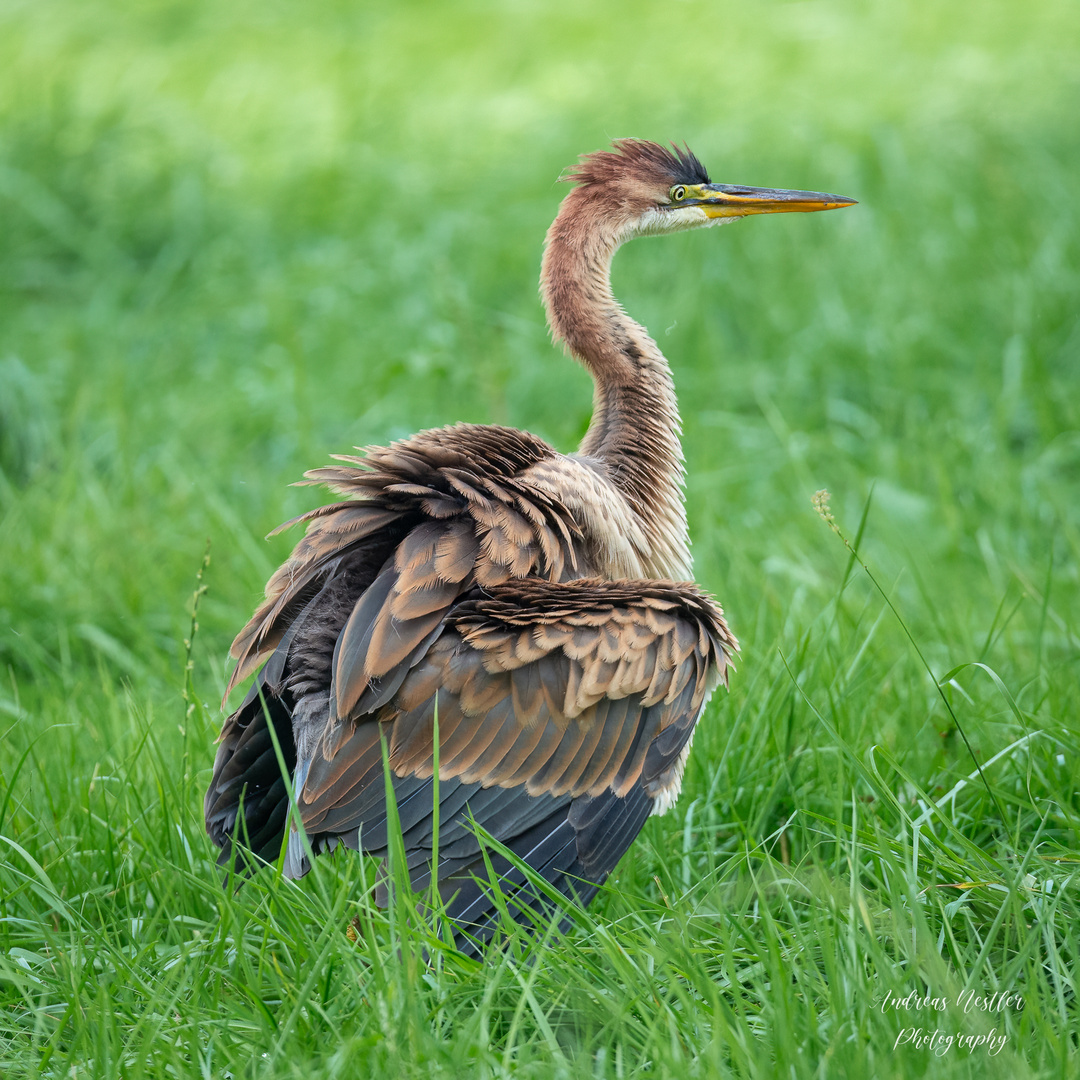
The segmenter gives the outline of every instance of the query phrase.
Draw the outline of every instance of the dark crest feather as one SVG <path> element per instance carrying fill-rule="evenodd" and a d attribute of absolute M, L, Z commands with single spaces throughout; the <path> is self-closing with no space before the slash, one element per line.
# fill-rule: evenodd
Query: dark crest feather
<path fill-rule="evenodd" d="M 681 148 L 673 143 L 671 151 L 659 143 L 646 140 L 624 138 L 613 140 L 613 150 L 596 152 L 582 156 L 578 164 L 560 178 L 564 181 L 586 186 L 608 183 L 630 175 L 649 182 L 671 185 L 681 183 L 691 185 L 710 183 L 706 169 L 686 145 Z"/>

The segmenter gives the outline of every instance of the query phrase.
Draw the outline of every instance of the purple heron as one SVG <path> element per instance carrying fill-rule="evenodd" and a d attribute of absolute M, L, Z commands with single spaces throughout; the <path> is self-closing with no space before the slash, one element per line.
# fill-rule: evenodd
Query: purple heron
<path fill-rule="evenodd" d="M 561 893 L 588 904 L 651 815 L 664 812 L 676 800 L 696 723 L 738 646 L 714 600 L 692 583 L 677 402 L 669 364 L 644 328 L 629 318 L 612 293 L 608 268 L 619 245 L 632 238 L 723 224 L 747 215 L 828 210 L 853 203 L 841 195 L 714 184 L 690 150 L 623 138 L 609 151 L 587 154 L 566 178 L 573 183 L 546 237 L 540 286 L 552 334 L 591 374 L 595 387 L 592 421 L 577 453 L 564 455 L 533 435 L 500 426 L 462 424 L 424 432 L 305 475 L 343 498 L 301 516 L 307 532 L 266 586 L 266 599 L 232 644 L 237 664 L 226 692 L 257 671 L 245 701 L 225 722 L 205 806 L 207 830 L 222 850 L 220 863 L 246 869 L 284 854 L 284 872 L 299 877 L 309 869 L 309 856 L 340 845 L 385 858 L 390 842 L 383 767 L 386 753 L 411 882 L 420 891 L 434 875 L 460 947 L 476 952 L 498 932 L 500 915 L 491 891 L 476 822 Z M 492 859 L 511 916 L 527 926 L 552 908 L 509 860 Z M 438 866 L 432 864 L 436 714 L 439 770 Z M 296 805 L 291 809 L 275 740 L 290 776 Z"/>

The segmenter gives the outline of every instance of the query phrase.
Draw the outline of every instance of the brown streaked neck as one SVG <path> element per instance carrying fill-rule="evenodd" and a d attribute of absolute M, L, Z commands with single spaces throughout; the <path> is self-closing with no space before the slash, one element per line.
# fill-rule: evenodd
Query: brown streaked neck
<path fill-rule="evenodd" d="M 617 228 L 594 223 L 581 202 L 569 196 L 547 234 L 540 285 L 553 338 L 564 341 L 571 354 L 585 366 L 594 379 L 594 407 L 591 423 L 578 452 L 604 465 L 609 478 L 637 513 L 653 550 L 649 568 L 651 576 L 684 579 L 691 577 L 691 559 L 682 490 L 684 474 L 678 408 L 669 364 L 644 328 L 629 317 L 612 294 L 609 264 L 623 237 Z"/>

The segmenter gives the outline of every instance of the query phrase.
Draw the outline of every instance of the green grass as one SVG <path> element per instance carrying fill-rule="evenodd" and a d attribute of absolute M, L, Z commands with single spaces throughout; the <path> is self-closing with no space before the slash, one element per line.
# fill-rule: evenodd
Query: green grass
<path fill-rule="evenodd" d="M 1080 11 L 1072 0 L 655 4 L 639 0 L 371 4 L 57 2 L 6 4 L 0 13 L 0 1074 L 5 1076 L 242 1077 L 428 1076 L 1073 1077 L 1080 1066 L 1077 1007 L 1080 727 Z M 735 678 L 701 723 L 679 806 L 647 829 L 569 937 L 474 964 L 438 948 L 426 964 L 423 937 L 402 912 L 367 905 L 373 867 L 353 858 L 325 859 L 298 885 L 264 872 L 238 893 L 221 890 L 201 820 L 229 641 L 294 537 L 260 538 L 318 496 L 286 485 L 330 454 L 458 419 L 515 423 L 570 449 L 588 424 L 587 378 L 550 348 L 535 291 L 541 238 L 562 193 L 553 178 L 580 153 L 626 135 L 686 139 L 720 181 L 845 192 L 861 204 L 842 213 L 749 221 L 718 232 L 638 242 L 618 257 L 615 289 L 671 356 L 683 405 L 698 580 L 719 596 L 744 647 Z M 1001 1051 L 893 1045 L 911 1027 L 1007 1037 Z M 1021 994 L 1025 1008 L 991 1015 L 954 1004 L 964 990 Z M 866 571 L 810 505 L 822 487 Z M 884 1006 L 914 990 L 950 1000 L 945 1012 Z M 191 650 L 191 600 L 208 538 L 212 550 Z"/>

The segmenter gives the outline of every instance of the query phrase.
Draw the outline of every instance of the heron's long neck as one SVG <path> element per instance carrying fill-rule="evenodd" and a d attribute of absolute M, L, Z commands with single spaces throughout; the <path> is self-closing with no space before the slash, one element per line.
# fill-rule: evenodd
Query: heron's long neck
<path fill-rule="evenodd" d="M 653 550 L 651 569 L 658 576 L 685 579 L 691 578 L 691 559 L 682 488 L 684 476 L 678 408 L 669 364 L 644 328 L 629 317 L 615 299 L 610 286 L 610 263 L 618 244 L 567 225 L 559 216 L 549 231 L 543 262 L 542 291 L 552 332 L 588 370 L 594 379 L 594 408 L 591 423 L 579 450 L 582 455 L 600 462 L 639 517 Z"/>

